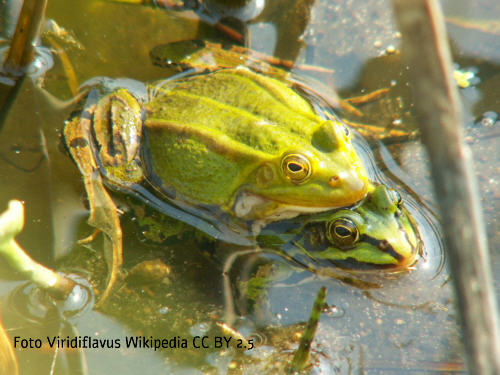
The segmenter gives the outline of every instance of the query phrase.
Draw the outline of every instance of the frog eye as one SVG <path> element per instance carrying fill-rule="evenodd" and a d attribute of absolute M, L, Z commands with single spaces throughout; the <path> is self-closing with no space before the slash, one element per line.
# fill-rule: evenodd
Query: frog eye
<path fill-rule="evenodd" d="M 327 224 L 327 232 L 326 232 L 328 240 L 333 244 L 341 248 L 352 248 L 359 238 L 359 233 L 358 229 L 356 225 L 352 220 L 344 218 L 340 218 L 336 220 Z"/>
<path fill-rule="evenodd" d="M 292 181 L 293 183 L 298 184 L 305 182 L 309 177 L 311 175 L 312 171 L 311 165 L 308 159 L 302 155 L 298 154 L 289 154 L 282 159 L 281 167 L 285 177 Z"/>

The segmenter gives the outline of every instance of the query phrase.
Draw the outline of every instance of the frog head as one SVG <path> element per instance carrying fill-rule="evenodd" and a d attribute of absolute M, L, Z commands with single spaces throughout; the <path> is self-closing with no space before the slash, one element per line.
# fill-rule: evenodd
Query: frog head
<path fill-rule="evenodd" d="M 420 252 L 421 242 L 417 226 L 408 212 L 404 207 L 400 195 L 394 190 L 381 185 L 370 187 L 370 191 L 362 202 L 356 207 L 300 216 L 294 219 L 268 225 L 258 237 L 261 247 L 284 252 L 298 263 L 307 265 L 312 269 L 333 264 L 344 269 L 403 269 L 412 265 Z"/>
<path fill-rule="evenodd" d="M 349 205 L 360 200 L 365 196 L 367 187 L 367 178 L 362 164 L 351 143 L 349 131 L 343 124 L 331 120 L 327 120 L 317 125 L 302 145 L 289 148 L 280 155 L 257 164 L 257 168 L 248 175 L 247 180 L 242 186 L 244 193 L 239 195 L 235 201 L 235 211 L 240 218 L 247 216 L 261 218 L 273 216 L 278 219 L 294 216 L 298 213 L 316 212 Z M 270 202 L 266 205 L 262 203 L 266 199 Z M 290 144 L 295 143 L 290 138 Z"/>
<path fill-rule="evenodd" d="M 350 210 L 344 209 L 325 214 L 308 221 L 305 227 L 311 229 L 309 237 L 305 239 L 304 245 L 314 258 L 327 260 L 346 268 L 368 269 L 373 268 L 404 268 L 413 264 L 420 250 L 421 244 L 418 230 L 414 221 L 403 205 L 401 197 L 397 192 L 382 185 L 375 187 L 358 207 Z"/>

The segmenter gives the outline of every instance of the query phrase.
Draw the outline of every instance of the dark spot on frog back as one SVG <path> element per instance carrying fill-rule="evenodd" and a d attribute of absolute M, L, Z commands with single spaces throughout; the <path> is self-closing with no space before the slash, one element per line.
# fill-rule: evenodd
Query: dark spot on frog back
<path fill-rule="evenodd" d="M 69 145 L 71 148 L 75 148 L 77 147 L 81 148 L 89 146 L 88 145 L 88 141 L 83 137 L 77 137 L 73 139 L 72 139 Z"/>

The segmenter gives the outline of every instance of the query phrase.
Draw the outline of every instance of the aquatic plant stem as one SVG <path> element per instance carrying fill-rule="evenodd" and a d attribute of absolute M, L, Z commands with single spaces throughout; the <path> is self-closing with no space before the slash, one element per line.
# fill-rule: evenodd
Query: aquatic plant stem
<path fill-rule="evenodd" d="M 2 129 L 4 122 L 7 117 L 11 107 L 23 82 L 25 75 L 25 68 L 34 60 L 34 48 L 36 39 L 39 33 L 41 24 L 43 20 L 47 3 L 48 0 L 25 0 L 21 9 L 9 50 L 5 59 L 0 67 L 0 76 L 7 76 L 9 84 L 4 83 L 0 84 L 0 130 Z"/>
<path fill-rule="evenodd" d="M 3 65 L 4 71 L 15 76 L 22 75 L 21 70 L 32 62 L 34 57 L 34 47 L 35 41 L 39 33 L 40 28 L 45 12 L 47 0 L 24 0 L 23 6 L 19 15 L 14 34 L 8 54 Z"/>
<path fill-rule="evenodd" d="M 71 292 L 75 284 L 74 282 L 34 261 L 19 245 L 14 238 L 22 229 L 24 225 L 24 211 L 22 203 L 16 200 L 9 201 L 8 209 L 0 215 L 0 253 L 8 262 L 12 268 L 22 274 L 40 287 L 47 290 L 58 297 L 62 297 Z"/>
<path fill-rule="evenodd" d="M 301 339 L 297 350 L 292 360 L 289 370 L 290 373 L 295 373 L 300 371 L 309 365 L 309 358 L 312 342 L 315 336 L 316 331 L 324 306 L 325 306 L 327 290 L 325 286 L 322 286 L 318 292 L 316 299 L 315 299 L 312 311 Z"/>
<path fill-rule="evenodd" d="M 424 141 L 430 157 L 434 186 L 439 202 L 449 262 L 456 293 L 469 369 L 472 374 L 500 374 L 500 337 L 497 307 L 493 292 L 489 256 L 475 178 L 473 174 L 470 151 L 464 143 L 461 126 L 463 122 L 459 97 L 453 75 L 451 54 L 448 46 L 443 17 L 437 0 L 392 0 L 402 35 L 402 54 L 410 69 L 410 82 L 415 94 L 415 107 Z"/>

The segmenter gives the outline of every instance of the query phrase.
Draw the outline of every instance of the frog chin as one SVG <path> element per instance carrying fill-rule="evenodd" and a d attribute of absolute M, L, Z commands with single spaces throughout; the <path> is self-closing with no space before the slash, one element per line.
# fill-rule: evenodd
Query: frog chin
<path fill-rule="evenodd" d="M 312 213 L 330 210 L 333 207 L 312 207 L 292 205 L 279 202 L 245 191 L 239 193 L 234 202 L 233 211 L 236 217 L 251 220 L 255 220 L 260 223 L 262 226 L 270 222 L 292 218 L 303 213 Z"/>

